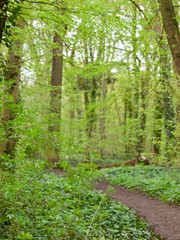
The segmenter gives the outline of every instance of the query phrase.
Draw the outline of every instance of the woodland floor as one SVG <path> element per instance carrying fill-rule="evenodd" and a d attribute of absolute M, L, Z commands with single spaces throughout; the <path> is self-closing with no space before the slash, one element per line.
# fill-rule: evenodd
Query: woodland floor
<path fill-rule="evenodd" d="M 180 207 L 164 203 L 155 199 L 149 197 L 142 193 L 138 191 L 131 191 L 123 187 L 114 186 L 115 191 L 111 191 L 107 194 L 113 199 L 119 201 L 127 206 L 132 209 L 136 211 L 137 214 L 145 219 L 150 225 L 154 232 L 158 235 L 163 239 L 172 240 L 180 240 Z M 109 183 L 105 181 L 101 181 L 94 187 L 98 190 L 106 191 L 109 187 Z"/>
<path fill-rule="evenodd" d="M 107 182 L 102 180 L 97 183 L 94 189 L 101 190 L 108 193 L 109 197 L 124 204 L 135 211 L 140 217 L 144 218 L 146 222 L 148 222 L 150 226 L 156 234 L 160 236 L 164 240 L 180 240 L 180 207 L 169 204 L 167 204 L 150 197 L 139 191 L 131 191 L 123 187 L 113 186 L 114 191 L 107 191 L 111 185 Z M 52 171 L 58 175 L 63 175 L 63 173 L 58 171 Z"/>

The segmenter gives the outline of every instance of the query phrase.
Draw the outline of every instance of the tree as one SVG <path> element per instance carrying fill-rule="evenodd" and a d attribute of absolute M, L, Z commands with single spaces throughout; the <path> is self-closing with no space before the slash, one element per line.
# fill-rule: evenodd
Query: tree
<path fill-rule="evenodd" d="M 173 5 L 172 0 L 158 0 L 160 5 L 160 9 L 162 17 L 163 23 L 167 36 L 168 42 L 174 61 L 177 73 L 180 75 L 180 34 L 177 20 Z"/>
<path fill-rule="evenodd" d="M 4 72 L 4 96 L 2 109 L 1 120 L 3 126 L 4 134 L 4 138 L 1 139 L 0 148 L 0 153 L 4 153 L 11 154 L 14 152 L 15 148 L 16 141 L 15 136 L 15 130 L 13 127 L 13 120 L 15 119 L 17 111 L 17 107 L 19 102 L 19 92 L 20 74 L 22 50 L 22 44 L 23 40 L 16 37 L 16 40 L 12 43 L 10 49 L 9 47 L 8 54 L 7 67 Z M 23 31 L 24 26 L 24 22 L 20 20 L 17 23 L 18 28 Z"/>
<path fill-rule="evenodd" d="M 55 48 L 53 48 L 52 67 L 51 84 L 51 92 L 50 107 L 51 115 L 53 119 L 49 128 L 49 131 L 54 135 L 52 141 L 52 148 L 48 150 L 48 160 L 51 162 L 57 162 L 59 161 L 60 147 L 59 143 L 60 139 L 60 131 L 61 111 L 61 101 L 62 85 L 62 81 L 63 61 L 63 42 L 60 37 L 58 33 L 56 31 L 53 38 L 53 42 L 55 46 Z"/>
<path fill-rule="evenodd" d="M 5 25 L 7 17 L 7 9 L 9 2 L 8 0 L 1 0 L 0 3 L 0 43 L 1 45 L 4 29 L 5 29 Z"/>
<path fill-rule="evenodd" d="M 23 109 L 21 127 L 20 139 L 18 146 L 25 140 L 29 156 L 35 156 L 32 152 L 36 152 L 36 156 L 46 156 L 51 163 L 72 154 L 71 158 L 80 159 L 88 158 L 93 159 L 95 155 L 104 158 L 108 156 L 129 158 L 144 152 L 151 154 L 155 151 L 157 155 L 161 154 L 167 128 L 163 123 L 166 112 L 156 106 L 160 103 L 165 104 L 164 92 L 169 93 L 171 86 L 167 84 L 174 78 L 173 70 L 169 69 L 168 78 L 163 71 L 162 57 L 158 53 L 159 41 L 156 37 L 155 25 L 158 14 L 158 1 L 128 1 L 107 1 L 103 0 L 89 1 L 84 4 L 80 1 L 45 1 L 17 1 L 23 2 L 20 14 L 27 24 L 24 37 L 22 70 L 22 89 L 21 87 Z M 15 36 L 8 35 L 13 26 L 11 17 L 15 19 L 15 15 L 9 14 L 15 6 L 15 1 L 8 1 L 8 16 L 3 34 L 2 46 L 4 59 L 7 59 L 7 49 L 8 45 Z M 171 91 L 171 98 L 167 105 L 171 103 L 171 110 L 176 109 L 177 101 L 175 96 Z M 167 56 L 170 52 L 166 51 L 165 55 L 164 66 L 171 61 Z M 160 122 L 157 127 L 150 123 L 154 116 L 154 122 Z M 8 67 L 5 75 L 8 79 Z M 31 120 L 27 123 L 29 114 Z M 159 144 L 155 145 L 155 138 Z M 5 81 L 10 85 L 11 81 Z M 29 131 L 25 131 L 27 125 Z M 164 84 L 168 87 L 163 89 Z M 17 121 L 6 121 L 12 123 Z M 13 139 L 10 132 L 9 137 Z M 161 24 L 158 17 L 158 24 Z M 150 111 L 153 107 L 154 111 Z"/>
<path fill-rule="evenodd" d="M 174 150 L 175 142 L 176 119 L 173 103 L 173 99 L 171 87 L 170 83 L 171 73 L 171 69 L 169 63 L 169 57 L 166 52 L 166 48 L 167 48 L 163 38 L 160 46 L 161 68 L 161 73 L 160 71 L 161 76 L 161 80 L 160 78 L 161 83 L 162 91 L 163 104 L 164 120 L 165 138 L 166 136 L 165 143 L 165 155 L 168 161 L 170 161 L 174 153 L 173 150 Z"/>

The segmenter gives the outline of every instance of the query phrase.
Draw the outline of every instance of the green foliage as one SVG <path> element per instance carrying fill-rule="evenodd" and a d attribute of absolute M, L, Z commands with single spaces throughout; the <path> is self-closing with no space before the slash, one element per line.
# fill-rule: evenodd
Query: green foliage
<path fill-rule="evenodd" d="M 156 117 L 153 111 L 158 104 L 155 100 L 156 94 L 161 99 L 164 94 L 159 83 L 160 56 L 158 51 L 159 41 L 159 34 L 154 26 L 160 25 L 159 17 L 156 13 L 158 7 L 157 3 L 150 4 L 146 1 L 141 3 L 144 15 L 136 9 L 136 18 L 134 4 L 130 4 L 123 0 L 117 1 L 107 1 L 101 0 L 84 2 L 80 0 L 76 1 L 67 0 L 62 3 L 46 0 L 35 3 L 31 1 L 12 1 L 9 7 L 7 26 L 11 31 L 12 36 L 7 35 L 9 42 L 19 41 L 24 43 L 22 53 L 20 90 L 22 109 L 15 109 L 19 114 L 14 126 L 15 134 L 19 139 L 17 153 L 24 151 L 24 155 L 41 158 L 45 157 L 51 148 L 53 136 L 48 133 L 48 127 L 54 123 L 55 116 L 49 114 L 50 87 L 52 56 L 52 50 L 55 46 L 52 41 L 52 37 L 54 30 L 60 35 L 64 44 L 63 81 L 61 128 L 61 134 L 55 137 L 57 141 L 57 146 L 63 160 L 67 158 L 77 161 L 83 161 L 86 156 L 86 147 L 89 146 L 90 157 L 92 161 L 102 158 L 106 159 L 110 157 L 116 159 L 121 157 L 125 159 L 133 157 L 137 152 L 137 142 L 140 141 L 141 150 L 151 156 L 154 152 L 153 146 L 158 145 L 159 154 L 163 157 L 166 152 L 169 156 L 175 157 L 172 153 L 174 149 L 173 141 L 167 152 L 165 150 L 166 141 L 164 137 L 165 133 L 163 126 L 163 112 L 161 117 L 162 123 L 158 125 Z M 178 107 L 178 97 L 176 85 L 176 78 L 170 72 L 169 88 L 173 88 L 174 100 L 169 102 L 171 108 L 167 108 L 172 110 Z M 19 31 L 15 26 L 16 19 L 23 19 L 26 24 L 24 28 Z M 88 122 L 93 122 L 91 140 L 87 136 Z M 158 140 L 154 134 L 157 127 L 162 133 Z M 0 54 L 7 58 L 7 49 L 3 46 Z M 107 77 L 107 89 L 103 89 L 103 80 Z M 139 71 L 135 74 L 133 70 L 133 65 L 138 65 Z M 89 104 L 85 105 L 85 92 L 89 97 Z M 170 133 L 176 126 L 172 126 L 167 122 Z M 1 63 L 4 72 L 8 71 L 7 66 Z M 150 21 L 152 27 L 147 31 Z M 102 120 L 104 130 L 100 127 Z M 165 55 L 169 56 L 169 52 L 165 51 Z M 173 123 L 175 116 L 171 114 Z M 3 98 L 0 97 L 0 106 Z M 104 90 L 106 94 L 102 98 Z M 0 129 L 0 133 L 5 133 Z M 92 98 L 93 93 L 96 97 Z M 121 12 L 119 8 L 121 4 Z"/>
<path fill-rule="evenodd" d="M 19 0 L 15 1 L 9 1 L 8 9 L 7 20 L 6 22 L 4 35 L 3 40 L 6 46 L 9 47 L 12 45 L 12 29 L 16 26 L 17 22 L 16 22 L 19 16 L 21 8 L 21 1 Z"/>
<path fill-rule="evenodd" d="M 1 223 L 0 234 L 2 240 L 9 239 L 62 239 L 63 240 L 74 239 L 148 239 L 146 240 L 154 239 L 152 233 L 147 229 L 147 225 L 142 221 L 131 211 L 122 205 L 112 201 L 98 192 L 92 190 L 91 183 L 94 179 L 93 168 L 88 165 L 81 165 L 77 168 L 69 169 L 66 177 L 60 177 L 53 174 L 49 174 L 44 171 L 44 165 L 37 161 L 33 166 L 31 161 L 27 161 L 23 169 L 18 170 L 14 176 L 10 175 L 6 172 L 1 172 L 1 182 L 6 184 L 1 186 Z"/>
<path fill-rule="evenodd" d="M 36 2 L 19 0 L 9 2 L 4 38 L 0 54 L 3 58 L 0 62 L 0 70 L 4 73 L 0 77 L 1 84 L 0 93 L 0 112 L 6 99 L 3 89 L 13 87 L 12 80 L 8 79 L 4 82 L 8 68 L 13 66 L 7 66 L 8 48 L 15 42 L 23 43 L 22 53 L 18 54 L 21 48 L 14 49 L 17 56 L 23 56 L 19 60 L 21 64 L 20 81 L 20 104 L 13 104 L 14 97 L 11 93 L 7 95 L 6 101 L 16 114 L 16 118 L 0 121 L 0 141 L 9 141 L 8 137 L 17 139 L 14 159 L 2 153 L 0 157 L 1 163 L 1 226 L 0 233 L 2 240 L 9 239 L 77 239 L 137 239 L 153 239 L 152 235 L 147 229 L 144 223 L 125 207 L 109 200 L 100 194 L 92 190 L 91 185 L 94 174 L 95 165 L 79 164 L 77 168 L 71 168 L 70 162 L 74 164 L 84 162 L 87 154 L 91 162 L 103 161 L 110 157 L 117 160 L 121 155 L 125 160 L 137 154 L 137 142 L 141 139 L 140 150 L 153 156 L 154 152 L 153 148 L 157 143 L 160 160 L 166 154 L 174 158 L 170 161 L 175 162 L 175 153 L 179 152 L 179 145 L 174 146 L 180 135 L 175 119 L 174 109 L 179 109 L 179 95 L 177 89 L 177 79 L 173 74 L 173 70 L 169 68 L 168 89 L 174 88 L 168 101 L 169 92 L 161 87 L 162 82 L 159 78 L 162 59 L 159 52 L 160 26 L 157 3 L 150 3 L 146 1 L 140 1 L 142 12 L 135 8 L 134 4 L 124 0 L 112 1 L 103 0 L 89 1 L 75 0 L 54 1 L 45 0 Z M 140 188 L 152 195 L 157 195 L 165 201 L 179 203 L 178 171 L 169 171 L 162 168 L 143 168 L 135 167 L 122 170 L 105 170 L 106 175 L 116 183 L 135 188 Z M 61 104 L 62 109 L 60 122 L 61 130 L 57 133 L 49 133 L 49 126 L 55 124 L 56 114 L 50 114 L 50 84 L 52 64 L 52 51 L 57 45 L 52 42 L 54 31 L 60 36 L 64 46 L 63 57 L 63 80 Z M 49 164 L 38 159 L 46 159 L 51 148 L 60 151 L 61 162 L 56 165 L 66 170 L 67 178 L 62 178 L 47 173 L 44 168 Z M 163 102 L 158 103 L 155 98 L 162 99 L 163 95 L 167 114 L 158 108 Z M 18 19 L 23 20 L 26 24 L 21 30 L 15 27 Z M 166 141 L 165 135 L 173 133 L 173 141 Z M 13 132 L 10 137 L 6 135 L 5 125 Z M 160 136 L 155 136 L 156 129 L 161 132 Z M 169 52 L 165 49 L 165 57 L 169 58 Z M 91 135 L 87 134 L 88 127 L 92 130 Z M 154 114 L 153 109 L 162 114 Z"/>
<path fill-rule="evenodd" d="M 145 192 L 151 196 L 156 196 L 160 199 L 166 202 L 176 203 L 180 204 L 180 171 L 172 168 L 168 169 L 162 167 L 152 166 L 137 166 L 133 167 L 125 167 L 114 169 L 103 170 L 105 177 L 110 180 L 115 184 L 128 187 L 130 189 L 139 189 Z"/>

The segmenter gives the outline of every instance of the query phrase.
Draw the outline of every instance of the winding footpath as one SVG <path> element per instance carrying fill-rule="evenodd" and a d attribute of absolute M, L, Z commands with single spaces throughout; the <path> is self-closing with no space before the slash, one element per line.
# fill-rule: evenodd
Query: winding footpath
<path fill-rule="evenodd" d="M 108 193 L 111 198 L 124 204 L 130 208 L 136 211 L 137 214 L 145 219 L 156 234 L 160 236 L 164 240 L 180 240 L 180 207 L 164 203 L 155 199 L 151 198 L 147 196 L 141 192 L 137 191 L 131 191 L 123 187 L 113 186 L 115 191 L 106 191 L 110 187 L 109 183 L 103 180 L 98 183 L 95 187 L 97 190 L 101 190 Z"/>
<path fill-rule="evenodd" d="M 104 180 L 100 180 L 95 186 L 95 190 L 100 190 L 104 192 L 107 192 L 108 196 L 115 200 L 120 202 L 132 209 L 149 224 L 152 229 L 161 239 L 166 240 L 180 240 L 180 206 L 173 205 L 164 203 L 156 199 L 150 197 L 139 191 L 131 191 L 126 188 L 117 186 L 112 186 Z M 53 174 L 64 176 L 65 174 L 64 172 L 53 170 Z M 109 187 L 113 187 L 115 191 L 108 191 Z"/>

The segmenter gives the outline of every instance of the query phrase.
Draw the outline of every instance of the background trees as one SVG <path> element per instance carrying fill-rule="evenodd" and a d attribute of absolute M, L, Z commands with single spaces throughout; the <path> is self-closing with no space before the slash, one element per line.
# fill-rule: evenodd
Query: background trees
<path fill-rule="evenodd" d="M 21 1 L 15 5 L 11 2 L 0 9 L 3 14 L 1 29 L 1 33 L 11 25 L 11 30 L 1 45 L 1 54 L 4 58 L 1 62 L 2 76 L 1 85 L 4 91 L 0 90 L 2 119 L 1 124 L 1 146 L 16 139 L 17 145 L 14 149 L 19 159 L 23 156 L 47 159 L 53 162 L 58 160 L 85 161 L 99 161 L 103 159 L 129 159 L 144 153 L 148 156 L 158 159 L 165 159 L 171 161 L 178 159 L 179 119 L 178 111 L 179 91 L 176 73 L 179 73 L 178 58 L 178 38 L 179 34 L 178 23 L 178 14 L 175 22 L 175 12 L 172 4 L 164 8 L 164 4 L 159 0 L 163 23 L 161 19 L 158 2 L 154 1 L 99 1 L 75 2 L 66 0 L 62 1 L 45 1 L 41 2 Z M 18 79 L 18 100 L 13 94 L 15 83 Z M 16 58 L 13 63 L 8 64 L 9 57 L 16 52 Z M 13 117 L 5 118 L 5 109 L 14 113 Z M 5 153 L 9 154 L 10 150 L 1 147 L 1 157 Z M 11 100 L 11 104 L 4 99 L 6 92 Z M 168 18 L 164 19 L 164 10 L 169 11 Z M 24 23 L 23 29 L 18 27 L 18 22 Z M 167 41 L 164 35 L 163 25 L 168 36 Z M 13 67 L 15 73 L 10 75 L 9 69 Z M 10 16 L 17 21 L 12 25 Z M 16 7 L 15 18 L 11 10 Z M 13 43 L 13 47 L 9 47 L 8 41 Z M 18 31 L 22 32 L 17 39 Z M 176 67 L 176 72 L 173 66 L 173 60 Z M 172 34 L 168 29 L 174 29 Z M 170 52 L 166 45 L 170 45 Z"/>

